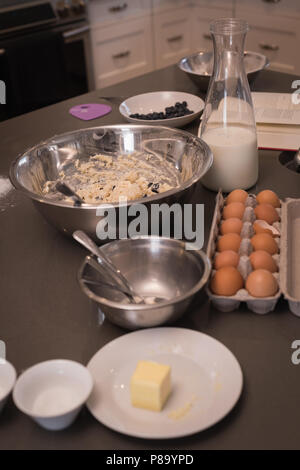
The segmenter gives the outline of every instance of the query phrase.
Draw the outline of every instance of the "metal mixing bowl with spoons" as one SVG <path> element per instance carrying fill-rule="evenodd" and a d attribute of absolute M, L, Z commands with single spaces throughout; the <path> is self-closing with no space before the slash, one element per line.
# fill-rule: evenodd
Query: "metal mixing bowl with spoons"
<path fill-rule="evenodd" d="M 204 286 L 208 280 L 211 268 L 209 260 L 204 252 L 196 250 L 187 250 L 184 241 L 167 238 L 153 236 L 130 239 L 116 240 L 105 245 L 101 248 L 105 253 L 128 280 L 136 292 L 145 297 L 158 297 L 165 300 L 152 304 L 132 304 L 128 298 L 119 291 L 110 288 L 107 284 L 105 274 L 101 275 L 89 263 L 90 257 L 86 258 L 79 271 L 78 278 L 82 290 L 88 297 L 97 303 L 101 310 L 111 322 L 128 329 L 133 329 L 158 326 L 167 323 L 173 322 L 179 318 L 189 306 L 195 296 Z"/>
<path fill-rule="evenodd" d="M 167 160 L 180 174 L 180 184 L 168 191 L 132 201 L 128 200 L 127 207 L 135 203 L 142 203 L 148 206 L 154 203 L 165 203 L 169 204 L 189 202 L 197 183 L 209 169 L 212 163 L 213 157 L 210 149 L 204 141 L 184 131 L 159 126 L 137 125 L 127 125 L 123 124 L 84 129 L 56 136 L 33 147 L 17 158 L 12 164 L 10 170 L 10 178 L 15 187 L 32 200 L 38 210 L 51 224 L 64 233 L 71 236 L 75 230 L 82 230 L 95 239 L 97 226 L 103 217 L 97 214 L 97 209 L 102 203 L 74 205 L 73 199 L 67 199 L 58 192 L 51 199 L 43 193 L 43 188 L 46 182 L 59 180 L 61 170 L 66 172 L 75 167 L 78 159 L 80 163 L 90 161 L 91 156 L 101 154 L 116 158 L 121 155 L 128 156 L 135 152 L 145 153 L 154 159 L 158 155 Z M 111 206 L 116 208 L 117 218 L 120 207 L 120 203 L 112 203 Z"/>

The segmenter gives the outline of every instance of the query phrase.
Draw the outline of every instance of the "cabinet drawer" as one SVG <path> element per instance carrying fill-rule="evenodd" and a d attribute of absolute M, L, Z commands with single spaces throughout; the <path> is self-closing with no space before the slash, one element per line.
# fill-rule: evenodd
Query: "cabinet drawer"
<path fill-rule="evenodd" d="M 151 25 L 150 18 L 146 18 L 124 22 L 121 26 L 107 27 L 100 29 L 96 29 L 92 30 L 92 39 L 95 74 L 95 80 L 97 88 L 108 86 L 147 72 L 153 69 L 153 56 L 151 42 Z"/>
<path fill-rule="evenodd" d="M 191 25 L 192 27 L 192 41 L 191 46 L 192 52 L 203 51 L 209 51 L 213 50 L 213 43 L 212 38 L 210 32 L 210 23 L 215 19 L 226 16 L 231 16 L 232 12 L 230 9 L 224 9 L 204 8 L 195 6 L 192 11 Z"/>
<path fill-rule="evenodd" d="M 228 10 L 228 12 L 227 12 L 230 17 L 233 16 L 234 8 L 234 1 L 232 0 L 193 0 L 193 4 L 196 6 L 206 7 L 215 8 L 217 9 L 217 17 L 225 16 L 223 11 L 223 15 L 219 10 L 218 12 L 219 9 Z"/>
<path fill-rule="evenodd" d="M 258 15 L 265 15 L 267 19 L 268 15 L 288 16 L 292 17 L 300 16 L 300 4 L 299 0 L 240 0 L 236 0 L 236 16 L 241 17 L 243 14 L 243 10 L 247 10 Z"/>
<path fill-rule="evenodd" d="M 151 11 L 151 0 L 92 0 L 89 4 L 89 19 L 91 24 L 104 23 L 110 23 L 117 22 L 123 19 L 128 18 L 145 15 L 145 14 L 150 15 Z"/>
<path fill-rule="evenodd" d="M 289 73 L 296 73 L 299 69 L 298 51 L 295 45 L 299 43 L 299 36 L 296 22 L 295 21 L 279 18 L 273 18 L 271 24 L 271 28 L 267 28 L 264 20 L 258 20 L 257 17 L 249 17 L 245 18 L 248 20 L 250 26 L 250 30 L 247 35 L 245 49 L 256 51 L 266 55 L 269 59 L 271 69 Z"/>
<path fill-rule="evenodd" d="M 153 0 L 153 12 L 155 13 L 159 11 L 167 10 L 185 7 L 190 5 L 191 2 L 188 0 Z"/>
<path fill-rule="evenodd" d="M 159 15 L 154 15 L 154 29 L 155 47 L 156 67 L 159 68 L 175 63 L 184 56 L 190 53 L 191 33 L 189 8 L 181 8 L 176 10 L 163 13 Z"/>

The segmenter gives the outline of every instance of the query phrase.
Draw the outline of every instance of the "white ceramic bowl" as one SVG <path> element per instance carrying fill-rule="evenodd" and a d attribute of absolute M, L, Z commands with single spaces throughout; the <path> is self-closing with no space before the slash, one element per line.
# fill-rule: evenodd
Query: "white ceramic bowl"
<path fill-rule="evenodd" d="M 22 412 L 28 415 L 44 428 L 50 430 L 60 430 L 69 426 L 75 419 L 83 405 L 87 400 L 93 388 L 93 380 L 89 371 L 82 364 L 68 360 L 50 360 L 38 364 L 26 370 L 18 379 L 14 388 L 13 394 L 13 398 L 16 405 Z"/>
<path fill-rule="evenodd" d="M 8 361 L 4 360 L 0 360 L 0 412 L 1 412 L 9 395 L 12 390 L 16 380 L 16 373 L 15 369 Z"/>
<path fill-rule="evenodd" d="M 191 122 L 200 115 L 204 107 L 204 101 L 197 96 L 190 94 L 181 92 L 169 91 L 160 91 L 137 95 L 129 98 L 122 102 L 119 108 L 119 110 L 126 120 L 132 123 L 154 125 L 162 125 L 172 127 L 182 127 Z M 188 108 L 194 113 L 184 116 L 166 119 L 148 120 L 139 119 L 130 117 L 131 114 L 148 114 L 154 112 L 164 112 L 166 107 L 174 106 L 176 102 L 182 102 L 186 100 Z"/>

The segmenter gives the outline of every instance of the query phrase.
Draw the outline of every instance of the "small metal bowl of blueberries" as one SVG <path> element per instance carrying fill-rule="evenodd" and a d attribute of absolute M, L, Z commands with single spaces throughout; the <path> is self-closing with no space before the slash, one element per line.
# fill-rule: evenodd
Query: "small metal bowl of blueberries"
<path fill-rule="evenodd" d="M 172 127 L 182 127 L 187 125 L 200 115 L 204 107 L 204 101 L 197 96 L 188 93 L 167 91 L 162 91 L 158 92 L 152 92 L 134 96 L 127 99 L 120 104 L 119 111 L 128 122 L 141 124 L 162 125 Z"/>

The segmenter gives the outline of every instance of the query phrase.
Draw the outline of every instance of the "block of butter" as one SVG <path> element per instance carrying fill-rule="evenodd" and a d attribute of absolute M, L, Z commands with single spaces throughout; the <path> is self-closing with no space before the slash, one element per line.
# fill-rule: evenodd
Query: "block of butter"
<path fill-rule="evenodd" d="M 150 361 L 139 361 L 135 371 L 131 378 L 130 387 L 131 401 L 133 406 L 147 409 L 155 411 L 161 411 L 171 391 L 171 367 L 169 366 Z"/>

